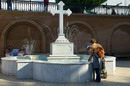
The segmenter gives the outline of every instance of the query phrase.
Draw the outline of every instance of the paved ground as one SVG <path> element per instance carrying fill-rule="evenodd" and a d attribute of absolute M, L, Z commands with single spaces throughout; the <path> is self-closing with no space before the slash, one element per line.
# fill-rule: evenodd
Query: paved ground
<path fill-rule="evenodd" d="M 128 61 L 117 61 L 117 68 L 115 74 L 108 75 L 108 78 L 101 81 L 103 82 L 99 83 L 94 82 L 82 83 L 51 83 L 38 81 L 30 79 L 26 79 L 22 80 L 20 79 L 16 79 L 16 78 L 12 76 L 8 76 L 6 75 L 0 74 L 0 86 L 130 86 L 130 60 Z"/>

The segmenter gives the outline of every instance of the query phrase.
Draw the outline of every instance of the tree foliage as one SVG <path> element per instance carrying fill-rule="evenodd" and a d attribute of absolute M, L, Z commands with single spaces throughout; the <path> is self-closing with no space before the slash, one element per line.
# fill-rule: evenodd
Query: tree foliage
<path fill-rule="evenodd" d="M 106 1 L 107 0 L 57 0 L 60 1 L 64 1 L 62 2 L 67 3 L 80 4 L 100 4 Z"/>
<path fill-rule="evenodd" d="M 67 9 L 68 9 L 68 8 L 72 10 L 73 13 L 83 13 L 83 12 L 85 8 L 89 9 L 89 10 L 94 8 L 102 3 L 106 1 L 107 0 L 57 0 L 59 1 L 57 2 L 62 1 L 66 4 L 64 8 Z"/>

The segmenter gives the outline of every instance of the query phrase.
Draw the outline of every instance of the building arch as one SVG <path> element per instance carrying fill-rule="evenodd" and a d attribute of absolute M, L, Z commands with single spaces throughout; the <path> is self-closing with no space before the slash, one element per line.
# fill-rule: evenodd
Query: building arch
<path fill-rule="evenodd" d="M 120 28 L 117 28 L 124 25 L 129 25 L 130 27 L 130 22 L 123 22 L 119 23 L 112 27 L 108 35 L 107 40 L 108 38 L 107 43 L 107 50 L 111 56 L 112 52 L 110 51 L 112 51 L 112 47 L 111 40 L 112 42 L 112 37 L 115 31 L 116 31 Z"/>
<path fill-rule="evenodd" d="M 86 46 L 91 43 L 89 43 L 90 41 L 90 39 L 94 38 L 98 40 L 97 34 L 93 27 L 89 24 L 85 22 L 81 21 L 70 21 L 66 23 L 65 32 L 66 37 L 72 42 L 74 43 L 74 49 L 75 53 L 84 53 L 86 49 Z"/>
<path fill-rule="evenodd" d="M 6 36 L 8 32 L 11 28 L 12 27 L 18 24 L 22 23 L 24 23 L 22 24 L 27 23 L 36 27 L 40 32 L 42 37 L 41 36 L 42 40 L 42 43 L 45 44 L 44 47 L 45 50 L 42 51 L 46 52 L 46 37 L 45 33 L 43 29 L 39 24 L 32 20 L 26 19 L 21 19 L 19 20 L 14 20 L 12 21 L 7 24 L 2 32 L 1 37 L 1 43 L 2 41 L 1 46 L 2 52 L 1 53 L 3 57 L 4 55 L 4 50 L 6 46 L 5 47 L 6 43 L 5 45 L 6 40 Z"/>
<path fill-rule="evenodd" d="M 75 21 L 71 21 L 67 22 L 66 27 L 70 26 L 70 25 L 78 23 L 86 26 L 87 28 L 88 26 L 88 29 L 92 32 L 92 36 L 96 39 L 98 40 L 97 32 L 96 31 L 91 25 L 87 23 L 82 21 L 77 20 Z"/>

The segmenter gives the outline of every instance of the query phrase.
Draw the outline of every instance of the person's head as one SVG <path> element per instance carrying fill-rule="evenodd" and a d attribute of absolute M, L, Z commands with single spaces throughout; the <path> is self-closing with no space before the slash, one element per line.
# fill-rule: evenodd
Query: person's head
<path fill-rule="evenodd" d="M 91 39 L 90 42 L 91 44 L 96 43 L 96 40 L 95 39 Z"/>

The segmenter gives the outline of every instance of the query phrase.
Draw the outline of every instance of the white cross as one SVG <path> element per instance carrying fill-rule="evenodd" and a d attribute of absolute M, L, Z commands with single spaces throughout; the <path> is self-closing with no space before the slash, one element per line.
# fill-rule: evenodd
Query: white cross
<path fill-rule="evenodd" d="M 68 10 L 63 10 L 63 6 L 65 5 L 61 0 L 58 4 L 59 8 L 59 10 L 51 10 L 52 15 L 59 14 L 59 34 L 57 35 L 62 36 L 64 35 L 63 28 L 63 15 L 66 14 L 69 16 L 72 12 L 69 8 Z"/>

